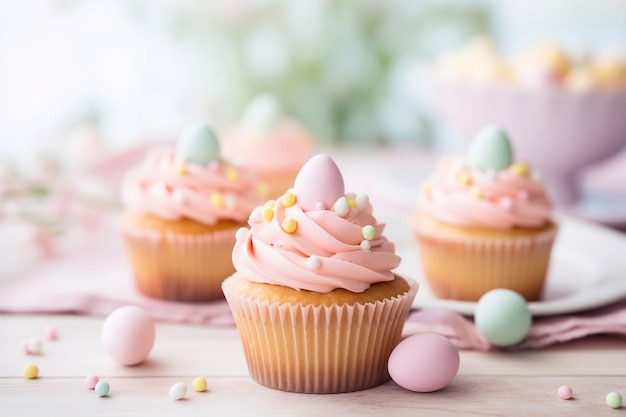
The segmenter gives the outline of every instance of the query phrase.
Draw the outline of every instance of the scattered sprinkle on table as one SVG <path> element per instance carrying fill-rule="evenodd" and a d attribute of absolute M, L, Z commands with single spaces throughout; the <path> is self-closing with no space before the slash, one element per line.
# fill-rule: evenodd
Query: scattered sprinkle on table
<path fill-rule="evenodd" d="M 94 387 L 96 395 L 99 397 L 102 397 L 107 396 L 110 390 L 110 386 L 108 382 L 101 380 L 99 380 Z"/>
<path fill-rule="evenodd" d="M 27 364 L 23 369 L 23 374 L 26 378 L 31 379 L 37 378 L 37 377 L 39 373 L 39 369 L 36 365 L 32 364 Z"/>
<path fill-rule="evenodd" d="M 608 393 L 605 400 L 607 405 L 610 407 L 614 409 L 620 408 L 622 405 L 622 396 L 618 393 L 613 391 L 613 392 Z"/>
<path fill-rule="evenodd" d="M 207 382 L 205 378 L 201 376 L 199 376 L 193 379 L 192 385 L 195 391 L 199 392 L 203 392 L 206 391 L 207 386 Z"/>
<path fill-rule="evenodd" d="M 85 380 L 85 386 L 89 389 L 95 389 L 96 385 L 99 381 L 99 377 L 95 375 L 88 375 Z"/>
<path fill-rule="evenodd" d="M 52 327 L 53 326 L 49 326 L 44 329 L 43 334 L 46 339 L 51 341 L 53 340 L 57 340 L 58 336 L 58 332 L 57 332 L 56 328 Z"/>
<path fill-rule="evenodd" d="M 561 385 L 558 390 L 558 394 L 561 399 L 568 400 L 572 398 L 573 394 L 572 388 L 568 386 L 564 385 Z"/>
<path fill-rule="evenodd" d="M 187 387 L 185 383 L 183 382 L 178 382 L 173 385 L 172 386 L 169 391 L 169 395 L 172 399 L 177 400 L 184 398 L 187 392 Z"/>

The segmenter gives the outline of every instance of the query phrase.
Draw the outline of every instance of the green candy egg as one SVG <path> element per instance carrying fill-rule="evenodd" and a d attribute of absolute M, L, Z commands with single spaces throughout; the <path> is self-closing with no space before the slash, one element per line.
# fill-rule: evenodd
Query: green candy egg
<path fill-rule="evenodd" d="M 485 171 L 498 171 L 506 168 L 512 164 L 513 160 L 513 154 L 512 147 L 507 135 L 501 127 L 496 125 L 488 125 L 479 131 L 474 138 L 470 146 L 469 153 L 470 162 L 472 167 L 478 169 Z"/>
<path fill-rule="evenodd" d="M 242 115 L 241 124 L 246 128 L 253 131 L 262 131 L 273 128 L 279 123 L 282 118 L 282 111 L 280 103 L 276 97 L 270 94 L 266 93 L 258 96 L 249 102 Z"/>
<path fill-rule="evenodd" d="M 176 151 L 177 160 L 203 165 L 207 165 L 210 161 L 218 161 L 221 159 L 219 143 L 215 132 L 209 124 L 205 123 L 198 123 L 187 128 L 182 134 L 177 142 Z"/>
<path fill-rule="evenodd" d="M 516 292 L 506 289 L 494 289 L 484 294 L 478 301 L 474 315 L 474 322 L 479 332 L 491 343 L 498 346 L 511 346 L 523 340 L 529 332 L 532 321 L 532 316 L 524 298 Z"/>

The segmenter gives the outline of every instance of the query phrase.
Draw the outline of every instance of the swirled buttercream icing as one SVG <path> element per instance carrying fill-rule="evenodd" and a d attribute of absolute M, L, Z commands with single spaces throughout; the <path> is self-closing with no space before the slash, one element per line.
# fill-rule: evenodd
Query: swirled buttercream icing
<path fill-rule="evenodd" d="M 458 226 L 497 229 L 511 229 L 517 227 L 534 228 L 543 227 L 551 221 L 552 206 L 542 183 L 537 175 L 531 171 L 529 165 L 523 162 L 512 162 L 512 155 L 508 139 L 499 128 L 490 125 L 478 134 L 470 150 L 470 156 L 459 155 L 446 158 L 440 162 L 432 176 L 423 184 L 419 197 L 419 211 L 445 223 Z"/>
<path fill-rule="evenodd" d="M 357 293 L 363 292 L 375 283 L 394 280 L 393 269 L 399 265 L 400 257 L 395 254 L 395 246 L 383 234 L 385 225 L 378 222 L 372 214 L 372 207 L 367 196 L 345 193 L 342 176 L 332 159 L 325 155 L 317 155 L 309 160 L 302 168 L 292 188 L 281 197 L 256 208 L 249 217 L 250 229 L 244 227 L 238 231 L 233 253 L 233 263 L 237 271 L 251 281 L 325 293 L 341 288 Z"/>
<path fill-rule="evenodd" d="M 218 140 L 213 130 L 208 124 L 200 123 L 186 129 L 177 142 L 176 149 L 162 148 L 156 149 L 149 153 L 142 165 L 127 175 L 122 187 L 122 199 L 127 208 L 135 212 L 153 215 L 162 219 L 173 221 L 186 218 L 211 226 L 221 220 L 244 222 L 253 208 L 259 203 L 261 198 L 256 189 L 256 182 L 250 175 L 221 159 Z"/>

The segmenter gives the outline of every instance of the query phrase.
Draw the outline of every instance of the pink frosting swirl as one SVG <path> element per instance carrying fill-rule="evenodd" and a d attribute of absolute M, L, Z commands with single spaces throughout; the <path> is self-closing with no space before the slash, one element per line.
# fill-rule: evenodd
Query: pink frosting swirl
<path fill-rule="evenodd" d="M 135 212 L 153 215 L 165 220 L 178 220 L 182 218 L 188 218 L 203 224 L 212 225 L 221 220 L 229 220 L 244 222 L 253 208 L 262 200 L 256 189 L 255 181 L 245 172 L 235 168 L 226 162 L 211 162 L 205 166 L 187 162 L 183 163 L 177 161 L 173 149 L 164 148 L 152 151 L 140 167 L 127 175 L 122 186 L 122 199 L 127 208 Z"/>
<path fill-rule="evenodd" d="M 526 164 L 518 162 L 505 169 L 492 173 L 470 168 L 465 158 L 456 156 L 444 159 L 438 166 L 431 179 L 423 185 L 419 200 L 419 210 L 446 223 L 466 227 L 481 227 L 495 229 L 510 229 L 516 227 L 542 227 L 549 223 L 551 218 L 552 208 L 544 187 L 532 174 Z"/>
<path fill-rule="evenodd" d="M 288 207 L 278 198 L 273 209 L 268 205 L 255 209 L 249 219 L 250 229 L 241 229 L 233 251 L 233 262 L 236 269 L 251 281 L 278 285 L 324 293 L 341 288 L 357 293 L 363 292 L 374 283 L 394 280 L 394 274 L 390 271 L 399 265 L 400 257 L 395 254 L 395 247 L 383 234 L 385 225 L 377 222 L 372 213 L 372 208 L 368 201 L 359 207 L 351 207 L 343 217 L 332 210 L 303 210 L 297 203 Z M 295 220 L 296 230 L 290 233 L 285 231 L 285 222 L 289 223 Z M 274 214 L 269 221 L 267 213 L 272 209 Z"/>

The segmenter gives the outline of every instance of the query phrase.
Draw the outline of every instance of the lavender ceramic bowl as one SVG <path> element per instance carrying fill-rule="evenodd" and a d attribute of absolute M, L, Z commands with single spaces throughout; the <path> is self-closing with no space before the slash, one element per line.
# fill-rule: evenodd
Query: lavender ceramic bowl
<path fill-rule="evenodd" d="M 480 128 L 489 123 L 498 123 L 506 129 L 515 148 L 516 158 L 526 160 L 543 175 L 553 200 L 560 205 L 566 205 L 575 202 L 578 197 L 578 176 L 585 167 L 604 159 L 626 146 L 626 89 L 616 90 L 595 90 L 579 92 L 558 88 L 526 88 L 506 86 L 480 86 L 440 84 L 436 87 L 437 112 L 442 121 L 463 141 L 469 141 Z"/>

